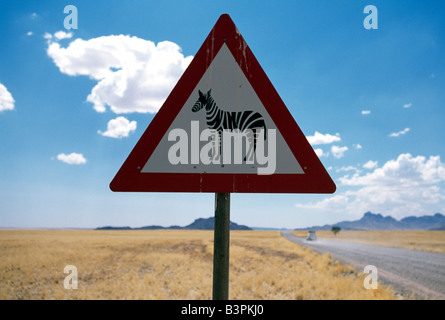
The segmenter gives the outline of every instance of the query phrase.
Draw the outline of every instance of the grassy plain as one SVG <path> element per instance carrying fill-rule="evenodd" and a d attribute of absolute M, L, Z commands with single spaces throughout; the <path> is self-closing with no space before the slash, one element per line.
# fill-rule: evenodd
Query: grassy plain
<path fill-rule="evenodd" d="M 329 239 L 376 245 L 393 247 L 441 253 L 445 253 L 445 231 L 364 231 L 342 230 L 336 236 L 330 231 L 317 231 L 317 237 L 321 239 Z M 306 237 L 308 231 L 295 231 L 296 236 Z"/>
<path fill-rule="evenodd" d="M 131 231 L 17 230 L 0 230 L 0 299 L 211 299 L 213 259 L 213 231 L 160 230 L 156 231 Z M 229 299 L 396 299 L 391 288 L 381 286 L 376 290 L 366 290 L 363 286 L 364 275 L 358 273 L 351 267 L 343 265 L 331 259 L 329 255 L 322 255 L 286 240 L 277 231 L 231 231 Z M 64 278 L 68 275 L 63 272 L 66 265 L 76 265 L 78 273 L 78 290 L 64 290 Z"/>

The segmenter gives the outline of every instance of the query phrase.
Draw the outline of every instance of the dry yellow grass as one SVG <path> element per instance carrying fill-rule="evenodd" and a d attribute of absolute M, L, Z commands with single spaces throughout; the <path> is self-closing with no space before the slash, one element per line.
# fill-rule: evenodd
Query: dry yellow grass
<path fill-rule="evenodd" d="M 336 236 L 330 231 L 317 231 L 317 237 L 321 239 L 333 239 L 343 241 L 348 241 L 360 243 L 377 245 L 395 247 L 408 249 L 425 251 L 441 253 L 445 253 L 445 231 L 363 231 L 341 230 Z M 296 236 L 306 237 L 308 231 L 295 231 Z"/>
<path fill-rule="evenodd" d="M 78 231 L 0 230 L 0 299 L 211 299 L 213 258 L 213 231 L 162 230 L 158 231 Z M 391 288 L 380 286 L 378 290 L 367 290 L 363 288 L 363 275 L 357 273 L 353 268 L 339 264 L 327 255 L 321 255 L 284 239 L 279 232 L 231 231 L 229 299 L 395 299 Z M 78 271 L 78 290 L 64 290 L 63 281 L 66 276 L 63 272 L 65 265 L 75 265 Z"/>

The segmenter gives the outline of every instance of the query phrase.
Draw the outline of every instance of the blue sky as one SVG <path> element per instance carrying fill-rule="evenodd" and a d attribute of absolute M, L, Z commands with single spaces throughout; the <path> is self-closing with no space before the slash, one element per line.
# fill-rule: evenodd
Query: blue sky
<path fill-rule="evenodd" d="M 91 227 L 104 226 L 185 225 L 197 218 L 213 216 L 215 194 L 167 193 L 112 193 L 108 185 L 221 14 L 229 13 L 261 65 L 337 185 L 334 195 L 270 194 L 232 194 L 231 220 L 248 226 L 293 228 L 358 219 L 368 210 L 399 219 L 406 216 L 445 213 L 445 128 L 443 124 L 445 113 L 445 6 L 442 1 L 282 1 L 96 1 L 1 1 L 0 9 L 0 227 L 38 228 Z M 78 11 L 78 29 L 64 29 L 65 5 L 75 5 Z M 378 10 L 378 29 L 365 29 L 363 22 L 367 15 L 362 10 L 372 3 Z"/>

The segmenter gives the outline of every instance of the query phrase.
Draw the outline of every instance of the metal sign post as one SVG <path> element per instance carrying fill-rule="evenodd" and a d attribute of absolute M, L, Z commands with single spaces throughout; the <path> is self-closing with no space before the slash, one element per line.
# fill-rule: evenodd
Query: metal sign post
<path fill-rule="evenodd" d="M 214 246 L 213 269 L 213 300 L 228 300 L 229 294 L 229 255 L 230 233 L 230 193 L 215 193 L 215 212 L 214 235 Z"/>

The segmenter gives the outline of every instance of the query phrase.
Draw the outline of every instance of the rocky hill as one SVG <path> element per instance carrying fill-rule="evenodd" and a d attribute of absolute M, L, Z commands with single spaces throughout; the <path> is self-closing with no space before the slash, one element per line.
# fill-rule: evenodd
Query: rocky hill
<path fill-rule="evenodd" d="M 345 230 L 445 230 L 445 216 L 439 213 L 429 216 L 427 215 L 418 217 L 412 216 L 397 220 L 390 216 L 384 216 L 380 214 L 375 214 L 370 212 L 366 212 L 361 219 L 352 221 L 343 221 L 333 224 L 328 224 L 321 226 L 314 226 L 306 228 L 302 228 L 297 230 L 330 230 L 334 226 L 338 226 Z M 96 228 L 96 230 L 148 230 L 171 229 L 200 230 L 214 230 L 214 216 L 207 218 L 199 218 L 190 224 L 185 226 L 181 226 L 175 225 L 167 227 L 156 225 L 152 225 L 136 228 L 132 228 L 128 226 L 118 227 L 109 226 Z M 267 228 L 251 228 L 247 226 L 238 224 L 234 222 L 230 222 L 230 230 L 247 230 L 258 229 L 271 230 Z"/>
<path fill-rule="evenodd" d="M 214 216 L 209 218 L 199 218 L 190 224 L 186 226 L 182 227 L 177 225 L 166 227 L 155 225 L 145 226 L 137 228 L 133 228 L 125 226 L 126 227 L 115 227 L 109 226 L 96 228 L 96 230 L 148 230 L 171 229 L 175 229 L 198 230 L 214 230 Z M 249 227 L 242 225 L 238 225 L 237 223 L 230 221 L 230 230 L 253 230 Z"/>
<path fill-rule="evenodd" d="M 308 228 L 304 228 L 299 230 L 329 230 L 334 226 L 338 226 L 345 230 L 443 230 L 445 223 L 445 216 L 439 213 L 431 216 L 423 216 L 419 217 L 411 216 L 398 220 L 397 220 L 390 216 L 383 216 L 380 214 L 375 214 L 367 211 L 361 219 L 353 221 L 343 221 L 333 224 L 321 226 L 315 226 Z"/>

